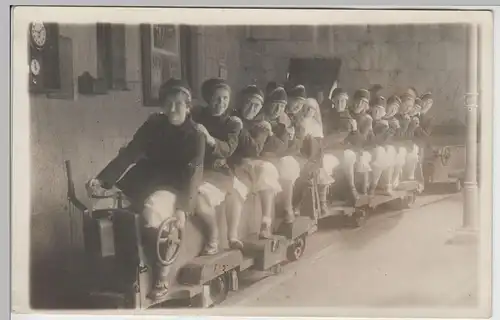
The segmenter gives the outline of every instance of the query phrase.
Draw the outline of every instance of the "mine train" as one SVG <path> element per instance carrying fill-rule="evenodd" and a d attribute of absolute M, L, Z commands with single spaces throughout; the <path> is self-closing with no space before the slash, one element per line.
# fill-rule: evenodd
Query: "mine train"
<path fill-rule="evenodd" d="M 325 211 L 320 205 L 316 173 L 310 177 L 298 215 L 292 223 L 283 223 L 283 217 L 274 213 L 272 225 L 273 237 L 264 240 L 258 237 L 261 218 L 258 194 L 250 194 L 245 203 L 239 226 L 239 233 L 244 246 L 241 250 L 229 249 L 226 238 L 227 228 L 224 222 L 224 208 L 217 213 L 220 233 L 221 250 L 215 255 L 199 255 L 205 243 L 203 226 L 196 216 L 190 216 L 182 230 L 175 227 L 175 218 L 166 218 L 157 230 L 155 248 L 145 248 L 141 215 L 126 204 L 120 191 L 105 195 L 95 196 L 89 201 L 81 201 L 76 197 L 70 162 L 66 160 L 66 169 L 68 180 L 68 198 L 71 208 L 77 211 L 83 230 L 86 272 L 84 284 L 79 288 L 84 292 L 90 307 L 99 308 L 134 308 L 139 309 L 168 307 L 171 302 L 182 301 L 192 307 L 211 307 L 224 301 L 230 291 L 238 290 L 240 275 L 244 272 L 260 271 L 272 274 L 281 272 L 284 264 L 298 260 L 303 256 L 308 238 L 313 235 L 322 219 L 329 216 L 340 216 L 347 227 L 361 227 L 374 208 L 390 202 L 396 204 L 402 209 L 412 207 L 420 191 L 417 181 L 402 181 L 390 195 L 379 194 L 369 195 L 361 193 L 354 202 L 345 200 L 338 196 L 342 188 L 342 178 L 338 176 L 328 190 L 328 207 Z M 453 142 L 447 143 L 446 138 L 425 150 L 425 160 L 421 161 L 425 183 L 449 181 L 459 192 L 463 177 L 463 143 Z M 319 59 L 299 59 L 292 62 L 288 78 L 298 78 L 308 88 L 320 87 L 324 83 L 333 84 L 336 80 L 339 69 L 339 61 L 323 61 Z M 168 268 L 168 293 L 159 299 L 153 299 L 148 295 L 154 285 L 154 267 L 157 262 L 151 261 L 145 251 L 153 249 L 160 265 Z M 320 78 L 323 73 L 318 71 L 326 66 L 332 71 Z"/>

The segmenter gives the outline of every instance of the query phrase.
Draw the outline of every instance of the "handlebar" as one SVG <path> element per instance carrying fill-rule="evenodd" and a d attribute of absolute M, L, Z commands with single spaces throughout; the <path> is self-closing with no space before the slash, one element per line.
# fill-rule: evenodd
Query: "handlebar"
<path fill-rule="evenodd" d="M 65 160 L 65 166 L 67 178 L 67 197 L 71 204 L 72 204 L 79 210 L 83 213 L 85 214 L 89 212 L 88 208 L 79 200 L 76 196 L 73 179 L 72 174 L 70 161 L 69 160 Z"/>

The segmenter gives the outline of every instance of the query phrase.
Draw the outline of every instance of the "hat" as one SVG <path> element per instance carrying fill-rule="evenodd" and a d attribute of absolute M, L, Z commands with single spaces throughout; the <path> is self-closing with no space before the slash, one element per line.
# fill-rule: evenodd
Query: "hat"
<path fill-rule="evenodd" d="M 273 102 L 283 103 L 286 104 L 287 102 L 287 94 L 284 88 L 280 86 L 277 86 L 275 89 L 270 92 L 266 98 L 267 101 L 272 103 Z"/>
<path fill-rule="evenodd" d="M 242 96 L 250 96 L 255 97 L 262 101 L 263 103 L 264 99 L 264 95 L 263 93 L 257 86 L 253 85 L 249 85 L 242 90 L 241 93 Z"/>
<path fill-rule="evenodd" d="M 401 100 L 398 96 L 394 95 L 390 97 L 389 98 L 387 101 L 387 105 L 393 104 L 395 103 L 399 105 L 400 105 L 402 101 Z"/>
<path fill-rule="evenodd" d="M 358 89 L 354 94 L 353 98 L 356 99 L 365 99 L 370 100 L 370 92 L 368 90 L 364 89 Z"/>
<path fill-rule="evenodd" d="M 410 97 L 414 99 L 418 96 L 416 89 L 412 87 L 409 87 L 401 96 L 402 98 L 406 98 Z"/>
<path fill-rule="evenodd" d="M 273 81 L 269 82 L 266 86 L 265 91 L 265 95 L 268 96 L 272 91 L 278 87 L 278 86 L 277 82 Z"/>
<path fill-rule="evenodd" d="M 302 85 L 296 85 L 287 90 L 286 92 L 288 97 L 291 98 L 298 98 L 305 99 L 307 98 L 306 91 L 305 87 Z"/>
<path fill-rule="evenodd" d="M 179 79 L 173 78 L 171 78 L 165 82 L 160 86 L 159 91 L 159 98 L 160 102 L 164 102 L 167 96 L 167 95 L 182 92 L 188 96 L 188 100 L 191 101 L 191 91 L 189 86 L 186 81 Z"/>
<path fill-rule="evenodd" d="M 427 92 L 425 93 L 419 98 L 423 101 L 428 99 L 432 99 L 432 94 L 431 92 Z"/>
<path fill-rule="evenodd" d="M 385 108 L 386 103 L 386 99 L 382 96 L 375 96 L 370 103 L 370 106 L 373 107 L 381 107 Z"/>
<path fill-rule="evenodd" d="M 332 93 L 331 98 L 332 100 L 341 95 L 347 95 L 347 92 L 341 88 L 335 88 Z"/>
<path fill-rule="evenodd" d="M 210 101 L 215 91 L 220 88 L 224 88 L 230 91 L 230 87 L 226 82 L 224 79 L 218 78 L 213 78 L 206 80 L 202 85 L 201 90 L 202 96 L 205 101 L 208 102 Z"/>
<path fill-rule="evenodd" d="M 376 84 L 372 86 L 369 90 L 369 91 L 371 94 L 375 94 L 380 91 L 380 90 L 384 88 L 379 84 Z"/>

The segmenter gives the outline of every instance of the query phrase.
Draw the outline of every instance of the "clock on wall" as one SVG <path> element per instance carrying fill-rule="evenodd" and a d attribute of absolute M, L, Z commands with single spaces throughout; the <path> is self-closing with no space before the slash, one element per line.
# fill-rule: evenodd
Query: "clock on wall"
<path fill-rule="evenodd" d="M 45 26 L 44 23 L 31 23 L 30 30 L 30 36 L 31 40 L 36 48 L 42 49 L 46 42 L 47 38 L 47 31 Z"/>
<path fill-rule="evenodd" d="M 59 70 L 59 53 L 58 42 L 59 32 L 58 25 L 54 23 L 33 22 L 29 24 L 28 32 L 29 34 L 28 44 L 29 52 L 28 58 L 29 76 L 29 87 L 31 92 L 36 92 L 41 93 L 58 89 L 60 85 Z"/>

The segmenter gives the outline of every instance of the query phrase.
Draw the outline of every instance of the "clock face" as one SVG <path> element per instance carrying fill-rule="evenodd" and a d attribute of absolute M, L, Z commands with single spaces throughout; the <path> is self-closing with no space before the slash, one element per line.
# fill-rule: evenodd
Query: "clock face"
<path fill-rule="evenodd" d="M 33 74 L 33 75 L 38 76 L 40 72 L 40 64 L 38 60 L 34 59 L 32 59 L 30 65 L 30 69 Z"/>
<path fill-rule="evenodd" d="M 43 23 L 32 23 L 30 33 L 31 31 L 31 35 L 33 42 L 37 45 L 35 46 L 41 47 L 45 44 L 47 35 L 46 29 Z"/>

